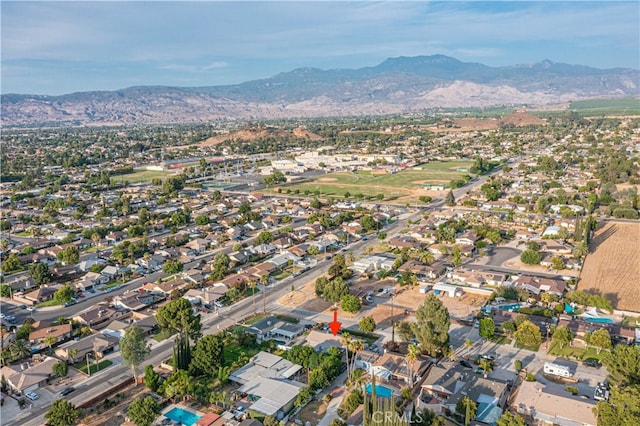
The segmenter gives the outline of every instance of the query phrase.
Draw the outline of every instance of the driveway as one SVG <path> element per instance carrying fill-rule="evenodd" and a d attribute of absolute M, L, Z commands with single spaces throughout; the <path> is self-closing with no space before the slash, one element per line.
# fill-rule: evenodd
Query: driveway
<path fill-rule="evenodd" d="M 504 262 L 514 257 L 520 256 L 522 251 L 514 248 L 506 247 L 497 247 L 492 249 L 489 255 L 486 265 L 493 266 L 502 266 Z"/>

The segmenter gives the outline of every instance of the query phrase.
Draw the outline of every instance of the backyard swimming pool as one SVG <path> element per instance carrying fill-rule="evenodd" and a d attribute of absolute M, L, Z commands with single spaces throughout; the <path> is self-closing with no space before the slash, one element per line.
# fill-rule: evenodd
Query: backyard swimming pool
<path fill-rule="evenodd" d="M 615 321 L 609 318 L 599 317 L 596 318 L 596 317 L 593 318 L 583 317 L 584 320 L 589 322 L 607 324 L 613 324 L 616 322 Z"/>
<path fill-rule="evenodd" d="M 390 389 L 384 386 L 376 384 L 376 395 L 382 397 L 386 398 L 390 398 L 393 394 L 393 390 Z M 368 384 L 366 388 L 366 392 L 371 395 L 372 388 L 371 384 Z"/>
<path fill-rule="evenodd" d="M 202 417 L 180 407 L 175 407 L 163 415 L 173 421 L 181 423 L 186 426 L 191 426 L 194 424 Z"/>

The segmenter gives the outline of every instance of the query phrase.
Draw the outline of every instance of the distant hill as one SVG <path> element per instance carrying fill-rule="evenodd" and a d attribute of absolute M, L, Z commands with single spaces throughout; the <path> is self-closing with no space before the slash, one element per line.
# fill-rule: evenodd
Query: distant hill
<path fill-rule="evenodd" d="M 250 81 L 235 85 L 187 88 L 152 86 L 133 87 L 115 91 L 83 92 L 57 96 L 7 94 L 1 96 L 2 125 L 83 124 L 130 124 L 184 122 L 198 122 L 230 118 L 244 119 L 360 115 L 399 113 L 439 107 L 482 107 L 500 105 L 541 105 L 605 97 L 640 96 L 640 70 L 618 68 L 602 69 L 544 61 L 535 64 L 500 67 L 491 67 L 478 63 L 463 62 L 444 55 L 389 58 L 376 66 L 357 69 L 322 70 L 314 68 L 301 68 L 265 79 Z"/>

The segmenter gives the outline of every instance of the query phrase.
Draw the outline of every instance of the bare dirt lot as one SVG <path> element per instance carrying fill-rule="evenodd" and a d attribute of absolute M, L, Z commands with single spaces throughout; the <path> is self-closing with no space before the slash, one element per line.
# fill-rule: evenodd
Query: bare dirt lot
<path fill-rule="evenodd" d="M 614 307 L 618 309 L 640 312 L 640 224 L 622 223 L 608 223 L 597 230 L 590 246 L 590 253 L 586 258 L 580 277 L 578 288 L 582 290 L 599 292 L 612 301 Z"/>

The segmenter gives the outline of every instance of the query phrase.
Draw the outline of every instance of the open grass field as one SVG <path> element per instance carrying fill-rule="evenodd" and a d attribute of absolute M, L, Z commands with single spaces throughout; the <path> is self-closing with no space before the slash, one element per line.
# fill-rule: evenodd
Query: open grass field
<path fill-rule="evenodd" d="M 614 308 L 636 312 L 640 312 L 640 223 L 606 223 L 598 229 L 590 245 L 590 253 L 586 258 L 580 277 L 578 289 L 602 294 L 612 301 Z"/>
<path fill-rule="evenodd" d="M 640 115 L 640 99 L 636 97 L 626 97 L 628 98 L 612 99 L 597 99 L 571 102 L 569 106 L 569 110 L 574 110 L 580 113 L 607 114 L 627 114 Z"/>
<path fill-rule="evenodd" d="M 350 193 L 352 197 L 359 193 L 366 197 L 375 197 L 379 194 L 383 194 L 386 200 L 413 201 L 421 195 L 430 195 L 422 188 L 422 184 L 431 183 L 448 185 L 451 180 L 458 179 L 469 172 L 457 171 L 457 169 L 469 169 L 473 163 L 469 161 L 455 161 L 453 162 L 437 162 L 420 165 L 417 169 L 403 170 L 399 172 L 383 174 L 373 171 L 337 172 L 324 175 L 312 181 L 291 184 L 283 186 L 283 190 L 287 189 L 293 191 L 298 190 L 302 193 L 306 191 L 320 191 L 321 196 L 343 197 L 345 193 Z"/>
<path fill-rule="evenodd" d="M 121 179 L 128 182 L 134 183 L 147 182 L 151 182 L 152 179 L 159 178 L 164 179 L 168 176 L 175 174 L 175 172 L 171 171 L 162 171 L 141 169 L 137 169 L 132 173 L 120 176 L 114 176 L 114 179 L 117 181 Z"/>

